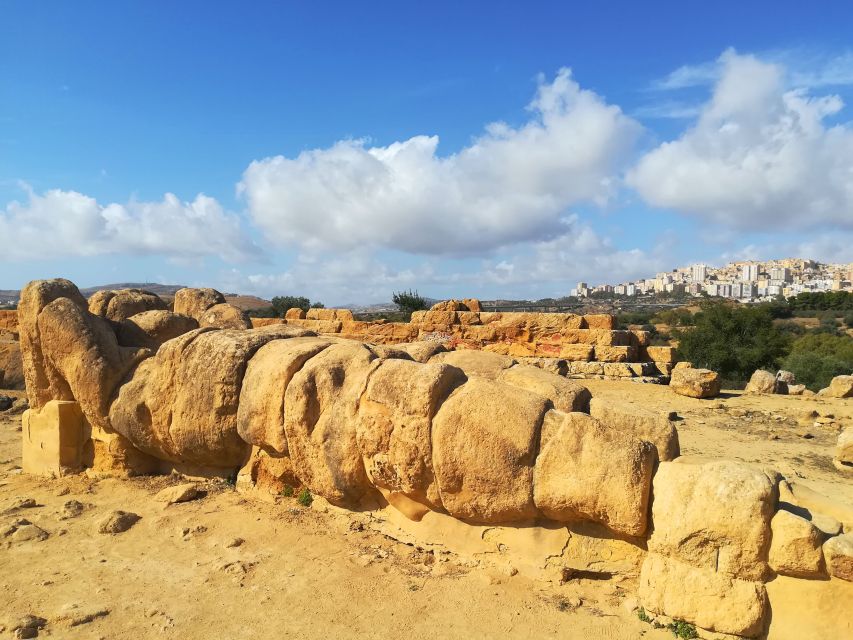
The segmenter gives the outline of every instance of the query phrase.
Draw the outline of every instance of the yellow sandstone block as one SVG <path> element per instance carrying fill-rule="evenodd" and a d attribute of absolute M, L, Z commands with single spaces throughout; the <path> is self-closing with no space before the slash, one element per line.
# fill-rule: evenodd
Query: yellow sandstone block
<path fill-rule="evenodd" d="M 50 401 L 41 410 L 29 409 L 23 414 L 22 435 L 22 465 L 25 473 L 54 477 L 62 476 L 79 471 L 82 467 L 84 446 L 89 437 L 89 429 L 77 402 L 69 401 Z"/>

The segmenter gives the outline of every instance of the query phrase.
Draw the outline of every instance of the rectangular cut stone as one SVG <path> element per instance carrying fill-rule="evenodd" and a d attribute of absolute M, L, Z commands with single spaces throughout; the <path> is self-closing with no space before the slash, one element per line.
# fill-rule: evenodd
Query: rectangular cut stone
<path fill-rule="evenodd" d="M 634 376 L 633 372 L 630 366 L 623 362 L 619 362 L 615 363 L 605 362 L 603 366 L 604 375 L 609 376 L 623 378 L 629 378 Z"/>
<path fill-rule="evenodd" d="M 675 363 L 675 351 L 673 347 L 663 346 L 646 346 L 641 353 L 644 361 L 650 361 L 668 363 Z"/>
<path fill-rule="evenodd" d="M 39 411 L 31 408 L 24 413 L 22 419 L 22 466 L 25 473 L 53 477 L 64 476 L 78 471 L 82 468 L 83 448 L 89 438 L 87 425 L 77 401 L 50 401 Z"/>
<path fill-rule="evenodd" d="M 458 320 L 460 324 L 467 325 L 480 325 L 480 315 L 478 312 L 468 311 L 463 311 L 461 312 L 457 312 L 458 316 Z"/>
<path fill-rule="evenodd" d="M 606 346 L 627 346 L 631 345 L 631 333 L 627 331 L 621 330 L 590 329 L 589 332 L 593 342 L 597 345 Z"/>
<path fill-rule="evenodd" d="M 629 346 L 597 346 L 594 347 L 595 360 L 602 362 L 626 362 L 633 361 L 636 357 L 636 348 Z"/>
<path fill-rule="evenodd" d="M 615 328 L 615 317 L 609 314 L 589 314 L 582 317 L 587 328 L 594 329 L 604 329 L 611 330 Z"/>
<path fill-rule="evenodd" d="M 565 344 L 560 347 L 559 353 L 559 357 L 570 361 L 587 362 L 591 361 L 593 359 L 594 349 L 592 345 L 582 344 Z"/>
<path fill-rule="evenodd" d="M 648 346 L 650 339 L 650 332 L 641 330 L 631 330 L 630 333 L 630 344 L 637 347 L 641 347 Z"/>

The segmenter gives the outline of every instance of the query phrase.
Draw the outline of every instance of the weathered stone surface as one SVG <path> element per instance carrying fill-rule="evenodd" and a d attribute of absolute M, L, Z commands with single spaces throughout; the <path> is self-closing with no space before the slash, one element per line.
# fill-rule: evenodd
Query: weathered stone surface
<path fill-rule="evenodd" d="M 741 463 L 723 460 L 704 463 L 686 462 L 682 457 L 678 462 L 661 462 L 654 478 L 652 514 L 654 529 L 648 542 L 649 550 L 676 558 L 693 566 L 748 580 L 762 580 L 767 573 L 767 556 L 771 539 L 770 521 L 775 511 L 778 494 L 775 483 L 763 472 Z"/>
<path fill-rule="evenodd" d="M 287 454 L 288 450 L 284 424 L 285 409 L 284 402 L 286 388 L 297 371 L 309 360 L 331 344 L 328 340 L 310 337 L 271 341 L 260 348 L 249 361 L 242 385 L 237 413 L 238 434 L 244 441 L 272 453 Z"/>
<path fill-rule="evenodd" d="M 441 502 L 434 472 L 431 431 L 432 421 L 440 405 L 454 389 L 464 383 L 466 378 L 460 369 L 442 364 L 423 364 L 406 360 L 385 360 L 372 374 L 359 403 L 359 418 L 356 435 L 368 476 L 374 485 L 391 493 L 400 493 L 417 502 L 440 508 Z"/>
<path fill-rule="evenodd" d="M 110 426 L 107 418 L 111 400 L 116 389 L 128 373 L 143 359 L 151 354 L 150 350 L 119 346 L 115 335 L 107 321 L 82 309 L 69 298 L 58 298 L 42 308 L 36 321 L 41 350 L 49 356 L 45 363 L 53 388 L 57 388 L 56 398 L 76 400 L 90 424 L 108 430 Z M 39 408 L 44 405 L 30 402 L 32 407 Z"/>
<path fill-rule="evenodd" d="M 152 292 L 139 289 L 123 289 L 119 290 L 103 290 L 95 293 L 89 298 L 88 308 L 91 313 L 115 322 L 120 322 L 134 315 L 152 310 L 168 310 L 165 302 Z"/>
<path fill-rule="evenodd" d="M 127 347 L 143 347 L 156 351 L 163 342 L 198 328 L 198 322 L 192 317 L 175 313 L 165 310 L 151 310 L 134 315 L 120 322 L 116 331 L 117 338 L 119 345 Z"/>
<path fill-rule="evenodd" d="M 49 401 L 40 410 L 32 409 L 25 411 L 22 417 L 22 466 L 25 473 L 50 477 L 58 477 L 80 471 L 82 467 L 84 445 L 88 435 L 83 415 L 78 403 L 70 401 Z"/>
<path fill-rule="evenodd" d="M 757 637 L 764 632 L 769 620 L 770 605 L 764 585 L 758 582 L 735 579 L 711 569 L 701 569 L 652 552 L 648 554 L 643 564 L 640 577 L 639 597 L 642 605 L 648 611 L 687 621 L 699 627 L 712 631 L 749 637 Z"/>
<path fill-rule="evenodd" d="M 461 369 L 469 376 L 476 376 L 496 380 L 500 372 L 516 364 L 516 360 L 510 357 L 496 354 L 485 351 L 469 350 L 462 350 L 436 354 L 429 361 L 435 363 L 447 364 Z"/>
<path fill-rule="evenodd" d="M 615 329 L 615 316 L 608 314 L 587 314 L 583 316 L 583 320 L 586 327 L 592 329 L 600 329 L 611 330 Z"/>
<path fill-rule="evenodd" d="M 769 371 L 759 369 L 753 373 L 745 389 L 744 393 L 769 394 L 777 393 L 777 380 L 775 375 Z"/>
<path fill-rule="evenodd" d="M 247 313 L 238 307 L 227 303 L 212 306 L 202 313 L 198 321 L 199 327 L 213 327 L 223 329 L 252 329 L 251 321 Z"/>
<path fill-rule="evenodd" d="M 834 463 L 839 470 L 853 473 L 853 427 L 847 427 L 841 433 L 838 438 L 835 450 Z"/>
<path fill-rule="evenodd" d="M 622 363 L 636 360 L 636 348 L 631 346 L 614 346 L 596 345 L 594 348 L 595 359 L 601 362 L 614 363 Z"/>
<path fill-rule="evenodd" d="M 847 533 L 830 538 L 824 543 L 823 550 L 828 570 L 831 576 L 848 581 L 853 581 L 853 533 Z"/>
<path fill-rule="evenodd" d="M 291 308 L 286 311 L 285 315 L 285 319 L 306 319 L 306 311 L 300 308 Z"/>
<path fill-rule="evenodd" d="M 143 452 L 173 462 L 223 468 L 240 467 L 251 447 L 238 435 L 237 424 L 238 400 L 247 363 L 259 348 L 273 340 L 304 335 L 304 331 L 281 325 L 249 331 L 201 328 L 182 335 L 163 344 L 155 356 L 140 365 L 131 379 L 122 386 L 109 414 L 114 428 Z"/>
<path fill-rule="evenodd" d="M 778 510 L 771 520 L 772 539 L 769 554 L 769 565 L 777 573 L 794 577 L 811 578 L 824 574 L 822 546 L 824 536 L 811 522 L 786 510 Z"/>
<path fill-rule="evenodd" d="M 305 318 L 310 319 L 344 322 L 353 322 L 353 315 L 351 310 L 347 309 L 310 308 L 307 312 Z"/>
<path fill-rule="evenodd" d="M 158 492 L 154 497 L 155 501 L 166 503 L 167 505 L 191 501 L 203 495 L 195 483 L 183 483 L 181 484 L 168 487 Z"/>
<path fill-rule="evenodd" d="M 802 384 L 793 384 L 788 386 L 788 395 L 796 396 L 800 396 L 804 395 L 807 390 L 806 386 Z"/>
<path fill-rule="evenodd" d="M 534 498 L 536 506 L 548 517 L 560 521 L 586 519 L 601 523 L 616 532 L 632 536 L 640 536 L 646 532 L 649 495 L 656 456 L 652 445 L 635 437 L 607 427 L 594 418 L 582 413 L 565 413 L 550 411 L 544 418 L 540 451 L 535 464 L 534 483 Z"/>
<path fill-rule="evenodd" d="M 834 398 L 848 398 L 853 397 L 853 375 L 844 375 L 833 377 L 829 387 L 821 391 L 823 396 Z"/>
<path fill-rule="evenodd" d="M 0 340 L 0 370 L 5 371 L 0 388 L 19 390 L 23 390 L 25 386 L 23 363 L 19 341 L 10 341 Z"/>
<path fill-rule="evenodd" d="M 412 359 L 418 362 L 425 363 L 429 361 L 435 354 L 443 353 L 447 351 L 446 347 L 442 343 L 433 341 L 418 341 L 420 342 L 405 343 L 394 345 L 398 348 L 401 349 L 410 355 Z"/>
<path fill-rule="evenodd" d="M 796 377 L 794 373 L 786 370 L 779 370 L 776 374 L 776 379 L 790 386 L 791 385 L 796 384 Z"/>
<path fill-rule="evenodd" d="M 607 427 L 622 433 L 628 434 L 649 442 L 655 447 L 659 461 L 669 461 L 675 459 L 680 455 L 680 450 L 678 434 L 674 424 L 667 417 L 633 404 L 624 404 L 601 398 L 593 398 L 590 404 L 589 413 Z"/>
<path fill-rule="evenodd" d="M 124 532 L 129 529 L 141 519 L 139 515 L 135 513 L 116 510 L 110 513 L 98 523 L 98 532 L 104 534 L 116 534 Z"/>
<path fill-rule="evenodd" d="M 664 346 L 646 346 L 643 350 L 647 360 L 651 361 L 671 364 L 675 364 L 675 351 L 672 347 Z"/>
<path fill-rule="evenodd" d="M 39 314 L 46 305 L 59 298 L 67 298 L 81 310 L 85 312 L 88 308 L 87 302 L 73 283 L 64 279 L 40 280 L 29 282 L 21 292 L 18 310 L 21 350 L 24 374 L 30 407 L 39 409 L 50 400 L 75 400 L 68 385 L 46 360 L 43 353 L 37 323 Z"/>
<path fill-rule="evenodd" d="M 567 345 L 561 345 L 559 351 L 559 357 L 569 361 L 578 361 L 587 362 L 593 360 L 594 356 L 594 346 L 586 344 L 569 344 Z"/>
<path fill-rule="evenodd" d="M 432 439 L 434 468 L 442 503 L 449 513 L 456 517 L 483 523 L 498 523 L 530 519 L 538 515 L 533 500 L 533 470 L 543 416 L 547 408 L 547 401 L 540 396 L 518 388 L 478 377 L 472 377 L 443 403 L 433 421 Z"/>
<path fill-rule="evenodd" d="M 313 492 L 340 506 L 351 506 L 356 504 L 372 490 L 364 466 L 356 438 L 358 401 L 367 384 L 368 377 L 380 362 L 367 347 L 359 343 L 344 343 L 332 345 L 309 360 L 288 384 L 285 395 L 285 430 L 289 451 L 296 474 Z"/>
<path fill-rule="evenodd" d="M 582 412 L 588 411 L 591 397 L 589 390 L 578 383 L 535 366 L 525 365 L 516 365 L 500 372 L 497 379 L 502 382 L 536 393 L 551 401 L 554 408 L 567 413 L 575 411 Z"/>
<path fill-rule="evenodd" d="M 186 288 L 178 290 L 175 294 L 173 308 L 175 313 L 189 316 L 199 321 L 203 313 L 212 306 L 225 303 L 225 297 L 219 292 L 210 288 Z"/>
<path fill-rule="evenodd" d="M 686 368 L 675 368 L 672 372 L 669 386 L 677 394 L 700 399 L 716 397 L 720 393 L 721 382 L 717 373 L 706 369 Z"/>

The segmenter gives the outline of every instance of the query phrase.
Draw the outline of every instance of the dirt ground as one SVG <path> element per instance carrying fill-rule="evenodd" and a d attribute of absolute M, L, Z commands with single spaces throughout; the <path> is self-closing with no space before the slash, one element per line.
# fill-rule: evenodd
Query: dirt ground
<path fill-rule="evenodd" d="M 152 500 L 157 491 L 180 480 L 170 477 L 95 480 L 82 475 L 53 480 L 25 476 L 20 469 L 20 415 L 0 415 L 0 533 L 16 520 L 27 519 L 48 533 L 44 540 L 0 540 L 0 637 L 11 637 L 16 620 L 28 614 L 46 619 L 37 637 L 127 639 L 161 638 L 202 639 L 283 638 L 492 638 L 665 639 L 673 634 L 638 621 L 631 594 L 617 584 L 579 579 L 560 584 L 534 580 L 446 553 L 432 553 L 387 538 L 362 525 L 362 515 L 300 506 L 293 498 L 277 498 L 275 503 L 245 496 L 222 482 L 205 483 L 206 496 L 196 501 L 167 506 Z M 626 382 L 588 381 L 592 393 L 678 413 L 682 453 L 727 457 L 772 466 L 825 495 L 853 505 L 853 478 L 842 476 L 830 463 L 839 424 L 853 424 L 853 401 L 725 394 L 723 398 L 703 402 L 677 396 L 664 387 Z M 130 530 L 114 535 L 98 533 L 98 523 L 112 510 L 131 511 L 142 517 Z M 803 427 L 797 418 L 807 410 L 826 416 L 819 428 L 813 415 Z M 79 516 L 64 506 L 72 500 L 84 505 Z"/>

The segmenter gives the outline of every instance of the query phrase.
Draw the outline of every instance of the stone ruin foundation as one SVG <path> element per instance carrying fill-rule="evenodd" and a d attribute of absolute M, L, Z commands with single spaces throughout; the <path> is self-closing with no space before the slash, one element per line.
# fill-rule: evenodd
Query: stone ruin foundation
<path fill-rule="evenodd" d="M 357 323 L 342 310 L 290 311 L 286 320 L 256 328 L 215 290 L 185 289 L 177 293 L 172 310 L 154 294 L 135 290 L 104 292 L 87 301 L 69 280 L 32 281 L 22 292 L 18 320 L 29 406 L 22 423 L 24 472 L 52 476 L 81 472 L 124 475 L 178 472 L 191 476 L 236 478 L 238 489 L 276 494 L 285 486 L 304 486 L 333 508 L 367 513 L 389 535 L 501 562 L 543 579 L 608 578 L 633 591 L 648 615 L 688 621 L 708 636 L 763 637 L 771 626 L 773 608 L 804 595 L 848 609 L 853 598 L 853 509 L 821 498 L 770 470 L 726 460 L 681 458 L 677 430 L 669 418 L 632 406 L 601 402 L 553 361 L 588 365 L 639 364 L 667 373 L 673 354 L 648 345 L 642 332 L 616 332 L 609 316 L 570 316 L 566 314 L 488 314 L 472 310 L 474 300 L 414 315 L 412 324 Z M 545 358 L 534 366 L 518 361 L 522 357 Z M 437 331 L 451 338 L 434 341 Z"/>

